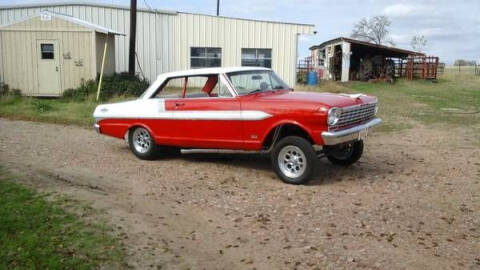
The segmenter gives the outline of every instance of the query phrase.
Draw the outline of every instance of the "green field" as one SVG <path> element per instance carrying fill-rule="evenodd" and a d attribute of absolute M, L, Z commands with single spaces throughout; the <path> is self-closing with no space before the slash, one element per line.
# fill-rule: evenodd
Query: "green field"
<path fill-rule="evenodd" d="M 464 72 L 460 73 L 454 69 L 446 71 L 437 81 L 410 80 L 399 80 L 393 84 L 385 83 L 358 82 L 338 83 L 327 81 L 321 81 L 318 87 L 298 87 L 297 90 L 310 91 L 324 91 L 340 93 L 363 93 L 377 96 L 379 100 L 379 116 L 386 120 L 377 130 L 384 131 L 392 131 L 411 127 L 418 122 L 425 124 L 443 124 L 455 126 L 466 126 L 479 128 L 480 122 L 480 76 L 475 76 L 471 73 Z"/>
<path fill-rule="evenodd" d="M 480 110 L 480 76 L 475 76 L 472 71 L 464 67 L 459 73 L 456 68 L 448 69 L 436 82 L 419 80 L 412 81 L 400 80 L 393 84 L 385 83 L 356 82 L 344 83 L 339 83 L 327 81 L 321 81 L 317 87 L 297 86 L 296 91 L 318 91 L 354 93 L 363 93 L 375 95 L 379 98 L 380 108 L 380 116 L 384 118 L 385 124 L 380 127 L 379 131 L 389 131 L 407 128 L 411 127 L 416 121 L 427 124 L 444 124 L 458 126 L 473 126 L 478 128 L 480 121 L 479 114 L 471 114 Z M 66 99 L 56 99 L 30 98 L 7 95 L 0 98 L 0 116 L 14 119 L 18 119 L 90 126 L 93 124 L 92 112 L 97 104 L 92 96 L 87 97 L 84 102 Z M 111 102 L 134 98 L 121 96 L 106 101 Z"/>
<path fill-rule="evenodd" d="M 118 242 L 109 234 L 110 228 L 100 223 L 87 222 L 85 219 L 93 209 L 66 198 L 53 198 L 47 195 L 39 194 L 26 187 L 16 183 L 18 177 L 11 174 L 4 169 L 0 167 L 0 269 L 94 269 L 106 266 L 116 269 L 122 266 L 125 255 L 121 250 Z M 82 212 L 82 218 L 65 210 L 70 208 L 73 212 Z"/>

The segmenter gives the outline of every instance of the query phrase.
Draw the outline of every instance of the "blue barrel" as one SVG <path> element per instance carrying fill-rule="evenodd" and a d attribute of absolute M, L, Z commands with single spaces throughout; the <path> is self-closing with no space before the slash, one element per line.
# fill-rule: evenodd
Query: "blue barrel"
<path fill-rule="evenodd" d="M 317 85 L 318 83 L 318 76 L 316 71 L 309 71 L 307 74 L 307 85 Z"/>

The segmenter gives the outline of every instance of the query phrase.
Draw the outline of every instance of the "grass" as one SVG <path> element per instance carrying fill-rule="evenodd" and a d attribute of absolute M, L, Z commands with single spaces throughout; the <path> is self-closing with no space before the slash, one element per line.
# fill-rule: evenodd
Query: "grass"
<path fill-rule="evenodd" d="M 93 125 L 94 121 L 92 114 L 96 106 L 100 103 L 91 98 L 81 101 L 62 99 L 43 98 L 23 97 L 11 95 L 0 97 L 0 116 L 12 119 L 68 124 L 72 124 L 82 126 L 89 126 Z M 129 99 L 133 99 L 133 97 L 125 97 L 119 96 L 106 101 L 109 102 L 115 102 Z"/>
<path fill-rule="evenodd" d="M 64 210 L 66 200 L 53 199 L 46 195 L 38 194 L 26 187 L 15 183 L 16 177 L 0 167 L 0 269 L 95 269 L 104 266 L 113 266 L 118 269 L 122 264 L 125 256 L 112 236 L 108 234 L 109 229 L 106 225 L 89 223 L 75 215 Z"/>

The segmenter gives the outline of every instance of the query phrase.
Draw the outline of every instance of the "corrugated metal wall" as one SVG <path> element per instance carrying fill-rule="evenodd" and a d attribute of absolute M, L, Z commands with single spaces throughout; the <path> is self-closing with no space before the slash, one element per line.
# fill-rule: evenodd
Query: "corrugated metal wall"
<path fill-rule="evenodd" d="M 96 71 L 100 74 L 102 64 L 105 42 L 107 38 L 107 51 L 105 64 L 104 69 L 104 75 L 113 75 L 115 72 L 115 61 L 109 61 L 106 59 L 115 59 L 115 36 L 97 32 L 95 33 L 96 61 Z"/>
<path fill-rule="evenodd" d="M 272 68 L 276 71 L 290 84 L 294 84 L 298 34 L 312 34 L 314 26 L 310 25 L 304 25 L 258 21 L 184 13 L 156 12 L 140 10 L 137 15 L 137 51 L 140 68 L 137 63 L 137 72 L 141 70 L 150 81 L 154 80 L 158 74 L 166 72 L 190 68 L 190 47 L 194 46 L 217 47 L 222 47 L 222 66 L 241 66 L 241 48 L 272 48 Z M 38 14 L 42 9 L 69 15 L 127 34 L 129 33 L 129 13 L 128 9 L 115 6 L 103 6 L 76 4 L 51 5 L 53 6 L 10 8 L 0 9 L 0 24 L 10 23 L 26 16 Z M 128 36 L 116 36 L 116 72 L 128 70 Z"/>
<path fill-rule="evenodd" d="M 49 21 L 42 21 L 37 17 L 26 21 L 3 28 L 0 32 L 2 37 L 0 45 L 2 49 L 0 53 L 2 60 L 0 67 L 4 67 L 1 72 L 2 80 L 12 88 L 20 89 L 24 95 L 42 95 L 46 93 L 39 93 L 38 84 L 38 72 L 37 68 L 39 59 L 39 52 L 37 46 L 36 40 L 57 40 L 59 45 L 58 52 L 61 90 L 78 87 L 82 79 L 88 79 L 95 78 L 96 73 L 94 37 L 94 32 L 87 28 L 61 20 L 53 18 Z M 71 58 L 62 56 L 67 52 Z M 81 66 L 74 62 L 81 60 Z"/>

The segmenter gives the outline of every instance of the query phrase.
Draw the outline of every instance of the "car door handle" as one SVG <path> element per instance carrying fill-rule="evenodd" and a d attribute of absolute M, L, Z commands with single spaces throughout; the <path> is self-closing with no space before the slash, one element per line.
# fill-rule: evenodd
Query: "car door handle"
<path fill-rule="evenodd" d="M 183 106 L 186 104 L 184 103 L 175 103 L 176 108 L 177 107 Z"/>

